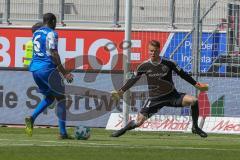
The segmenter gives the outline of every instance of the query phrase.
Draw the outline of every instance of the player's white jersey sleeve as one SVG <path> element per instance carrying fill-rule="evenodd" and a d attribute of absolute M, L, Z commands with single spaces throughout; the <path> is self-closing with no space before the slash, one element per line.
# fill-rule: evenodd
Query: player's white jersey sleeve
<path fill-rule="evenodd" d="M 47 35 L 46 40 L 46 50 L 48 55 L 52 55 L 50 53 L 51 48 L 53 50 L 57 50 L 58 44 L 57 46 L 58 42 L 58 38 L 57 34 L 53 32 L 49 32 Z"/>

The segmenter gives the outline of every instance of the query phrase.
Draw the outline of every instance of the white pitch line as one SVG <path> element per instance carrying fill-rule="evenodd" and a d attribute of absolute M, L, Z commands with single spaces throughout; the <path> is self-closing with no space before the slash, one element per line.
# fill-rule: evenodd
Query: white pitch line
<path fill-rule="evenodd" d="M 240 151 L 240 149 L 236 149 L 220 148 L 215 148 L 197 147 L 181 147 L 169 146 L 165 146 L 157 145 L 159 146 L 153 145 L 136 145 L 118 144 L 105 144 L 89 142 L 85 141 L 85 143 L 78 141 L 71 143 L 73 142 L 50 141 L 31 140 L 17 140 L 19 142 L 31 142 L 50 143 L 56 143 L 54 144 L 42 144 L 26 143 L 12 143 L 6 144 L 6 141 L 9 142 L 14 140 L 12 140 L 10 139 L 0 139 L 0 141 L 5 142 L 5 143 L 0 143 L 0 147 L 15 146 L 38 146 L 42 147 L 47 146 L 56 146 L 81 147 L 90 147 L 97 148 L 101 147 L 106 146 L 117 148 L 128 148 L 132 149 L 151 148 L 167 150 L 206 150 L 225 151 Z"/>
<path fill-rule="evenodd" d="M 79 139 L 79 141 L 77 140 L 63 141 L 65 140 L 61 141 L 62 140 L 56 141 L 52 141 L 54 140 L 49 141 L 33 140 L 24 140 L 8 139 L 0 139 L 0 141 L 10 141 L 8 142 L 12 141 L 17 142 L 15 141 L 22 142 L 30 142 L 45 143 L 49 143 L 64 144 L 79 144 L 77 145 L 81 144 L 86 145 L 86 144 L 93 145 L 98 145 L 105 146 L 103 145 L 109 146 L 113 145 L 113 146 L 117 144 L 102 144 L 98 143 L 90 142 L 84 140 L 80 141 Z M 116 145 L 120 145 L 122 144 L 118 144 Z"/>
<path fill-rule="evenodd" d="M 224 151 L 240 151 L 239 149 L 228 149 L 224 148 L 220 149 L 212 148 L 203 148 L 185 147 L 181 147 L 163 146 L 140 146 L 132 145 L 134 146 L 128 145 L 122 145 L 112 144 L 111 147 L 116 148 L 135 149 L 150 148 L 154 148 L 164 150 L 207 150 Z M 83 145 L 71 144 L 66 145 L 60 144 L 1 144 L 0 142 L 0 147 L 18 146 L 29 146 L 46 147 L 65 147 L 63 146 L 70 147 L 78 147 L 95 148 L 100 148 L 104 146 L 109 146 L 105 144 L 105 145 L 100 144 L 94 145 L 87 144 L 87 143 Z"/>

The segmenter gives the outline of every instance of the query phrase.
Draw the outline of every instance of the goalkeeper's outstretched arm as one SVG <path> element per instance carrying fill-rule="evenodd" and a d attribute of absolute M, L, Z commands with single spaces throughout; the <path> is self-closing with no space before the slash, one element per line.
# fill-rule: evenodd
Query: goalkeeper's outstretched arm
<path fill-rule="evenodd" d="M 127 81 L 120 89 L 116 91 L 112 91 L 111 94 L 112 92 L 112 97 L 117 99 L 121 98 L 119 97 L 123 95 L 122 94 L 133 86 L 141 77 L 141 76 L 144 72 L 143 67 L 140 65 L 135 73 L 133 74 L 131 78 L 127 80 Z"/>
<path fill-rule="evenodd" d="M 119 91 L 123 91 L 124 92 L 131 88 L 136 82 L 140 79 L 141 75 L 134 75 L 129 79 L 128 79 L 126 83 L 119 89 Z"/>
<path fill-rule="evenodd" d="M 145 63 L 140 64 L 137 68 L 136 73 L 135 71 L 131 78 L 127 80 L 127 82 L 118 90 L 124 92 L 131 88 L 141 77 L 141 75 L 145 73 L 144 66 L 143 64 Z"/>
<path fill-rule="evenodd" d="M 201 91 L 207 91 L 208 89 L 208 84 L 200 83 L 201 82 L 196 82 L 196 80 L 195 80 L 187 73 L 174 62 L 172 60 L 172 69 L 183 79 L 194 86 L 195 87 Z"/>
<path fill-rule="evenodd" d="M 140 79 L 141 75 L 137 76 L 132 76 L 132 78 L 128 79 L 126 83 L 117 91 L 112 91 L 111 94 L 113 99 L 118 99 L 116 100 L 120 99 L 120 98 L 123 94 L 123 93 L 133 86 L 136 82 Z"/>

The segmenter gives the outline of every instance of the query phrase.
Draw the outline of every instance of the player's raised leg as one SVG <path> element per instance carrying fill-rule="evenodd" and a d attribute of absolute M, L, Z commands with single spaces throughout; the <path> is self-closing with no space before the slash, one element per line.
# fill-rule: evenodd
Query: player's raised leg
<path fill-rule="evenodd" d="M 131 120 L 126 126 L 121 129 L 117 131 L 112 133 L 111 136 L 114 137 L 118 137 L 126 133 L 126 131 L 134 129 L 142 125 L 148 118 L 142 114 L 140 113 L 138 113 L 137 120 L 135 121 L 136 120 Z"/>
<path fill-rule="evenodd" d="M 193 134 L 197 134 L 202 137 L 207 137 L 207 133 L 206 133 L 201 129 L 198 127 L 198 125 L 199 109 L 198 102 L 197 98 L 194 97 L 189 95 L 185 95 L 183 99 L 182 104 L 184 106 L 191 106 L 192 118 L 192 132 Z"/>

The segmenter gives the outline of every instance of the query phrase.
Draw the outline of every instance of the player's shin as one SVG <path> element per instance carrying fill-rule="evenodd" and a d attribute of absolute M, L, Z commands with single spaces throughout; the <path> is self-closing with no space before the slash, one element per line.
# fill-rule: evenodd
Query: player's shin
<path fill-rule="evenodd" d="M 193 123 L 193 127 L 198 127 L 198 123 L 199 111 L 198 101 L 195 101 L 193 105 L 191 105 L 192 119 Z"/>
<path fill-rule="evenodd" d="M 38 116 L 39 114 L 43 112 L 46 108 L 54 102 L 54 98 L 53 98 L 50 96 L 46 96 L 38 105 L 31 116 L 34 122 L 35 120 Z"/>
<path fill-rule="evenodd" d="M 135 121 L 136 120 L 132 120 L 123 128 L 126 130 L 131 130 L 136 128 L 137 126 L 137 125 Z"/>
<path fill-rule="evenodd" d="M 66 101 L 64 100 L 62 100 L 58 102 L 57 109 L 57 114 L 59 121 L 58 119 L 59 125 L 60 135 L 67 135 L 66 126 Z"/>
<path fill-rule="evenodd" d="M 191 106 L 192 114 L 192 119 L 193 123 L 192 128 L 192 132 L 193 134 L 197 134 L 201 137 L 206 138 L 208 136 L 207 133 L 205 133 L 202 129 L 198 127 L 198 123 L 199 111 L 198 101 L 197 101 Z"/>

